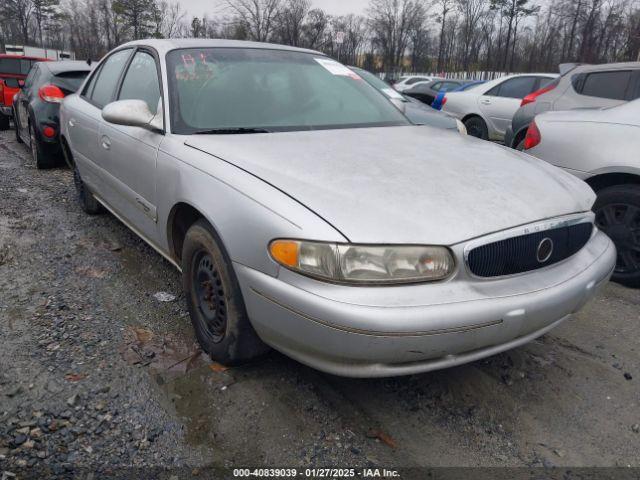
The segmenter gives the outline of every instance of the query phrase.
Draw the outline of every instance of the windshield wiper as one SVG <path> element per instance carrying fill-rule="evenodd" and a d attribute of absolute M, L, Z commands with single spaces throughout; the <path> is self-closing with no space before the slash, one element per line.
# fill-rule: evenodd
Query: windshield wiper
<path fill-rule="evenodd" d="M 268 130 L 263 128 L 237 127 L 230 128 L 217 128 L 204 130 L 200 130 L 192 133 L 195 135 L 214 135 L 237 134 L 247 134 L 268 133 L 272 133 Z"/>

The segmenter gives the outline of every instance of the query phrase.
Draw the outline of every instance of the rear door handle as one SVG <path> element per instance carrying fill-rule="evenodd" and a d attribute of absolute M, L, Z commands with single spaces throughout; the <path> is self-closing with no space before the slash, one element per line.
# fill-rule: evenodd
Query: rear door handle
<path fill-rule="evenodd" d="M 110 150 L 111 144 L 111 142 L 109 138 L 103 135 L 101 143 L 102 147 L 106 150 Z"/>
<path fill-rule="evenodd" d="M 487 99 L 485 99 L 480 102 L 484 105 L 490 105 L 492 103 L 491 100 Z"/>

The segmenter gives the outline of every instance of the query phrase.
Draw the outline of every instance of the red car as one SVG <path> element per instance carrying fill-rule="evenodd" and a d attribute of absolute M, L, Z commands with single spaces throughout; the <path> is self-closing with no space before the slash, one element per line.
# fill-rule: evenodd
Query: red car
<path fill-rule="evenodd" d="M 34 63 L 49 60 L 45 58 L 0 54 L 0 130 L 8 130 L 10 127 L 10 120 L 12 116 L 12 105 L 15 94 L 19 92 L 20 86 L 26 78 L 31 68 Z"/>

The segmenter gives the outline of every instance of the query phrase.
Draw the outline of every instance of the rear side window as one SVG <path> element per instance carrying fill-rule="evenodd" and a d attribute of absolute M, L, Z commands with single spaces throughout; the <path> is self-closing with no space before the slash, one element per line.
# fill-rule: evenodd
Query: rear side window
<path fill-rule="evenodd" d="M 54 81 L 60 88 L 69 92 L 75 92 L 79 89 L 82 84 L 88 73 L 87 71 L 70 71 L 68 72 L 63 72 L 56 75 Z"/>
<path fill-rule="evenodd" d="M 508 98 L 521 99 L 527 95 L 535 90 L 535 86 L 537 82 L 537 77 L 517 77 L 507 80 L 494 88 L 486 94 L 488 95 Z"/>
<path fill-rule="evenodd" d="M 431 89 L 436 90 L 436 91 L 440 89 L 442 85 L 442 82 L 437 82 L 436 84 L 432 85 Z"/>
<path fill-rule="evenodd" d="M 632 77 L 633 71 L 612 71 L 608 72 L 597 72 L 573 75 L 572 80 L 572 84 L 576 92 L 582 95 L 609 99 L 618 100 L 625 100 L 628 88 Z"/>
<path fill-rule="evenodd" d="M 123 81 L 119 96 L 119 100 L 134 99 L 142 100 L 146 102 L 152 114 L 156 114 L 158 105 L 160 98 L 160 89 L 156 65 L 155 61 L 152 55 L 143 51 L 139 51 L 135 55 L 128 69 Z"/>
<path fill-rule="evenodd" d="M 419 82 L 428 80 L 426 78 L 418 77 L 414 78 L 412 78 L 405 83 L 408 85 L 412 85 Z"/>
<path fill-rule="evenodd" d="M 124 50 L 115 53 L 108 58 L 102 66 L 96 80 L 90 97 L 94 104 L 101 108 L 110 103 L 113 97 L 115 89 L 123 69 L 130 55 L 131 50 Z"/>

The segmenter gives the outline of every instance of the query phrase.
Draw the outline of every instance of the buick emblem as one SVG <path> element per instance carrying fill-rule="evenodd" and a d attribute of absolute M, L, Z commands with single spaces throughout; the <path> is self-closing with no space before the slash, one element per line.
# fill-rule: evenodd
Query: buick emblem
<path fill-rule="evenodd" d="M 553 241 L 547 237 L 540 241 L 538 245 L 536 255 L 538 263 L 544 263 L 549 260 L 549 259 L 553 253 L 554 246 Z"/>

